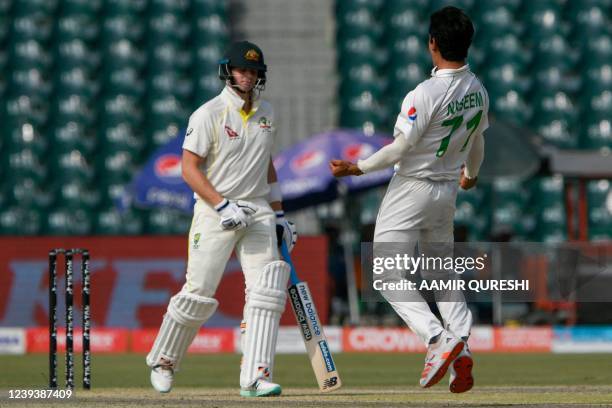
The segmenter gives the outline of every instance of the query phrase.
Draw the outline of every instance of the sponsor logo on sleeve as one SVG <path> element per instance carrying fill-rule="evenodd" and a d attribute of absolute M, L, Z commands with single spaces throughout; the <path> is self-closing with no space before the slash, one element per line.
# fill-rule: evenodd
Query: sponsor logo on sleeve
<path fill-rule="evenodd" d="M 412 122 L 414 122 L 417 118 L 417 112 L 415 107 L 413 106 L 409 108 L 408 113 L 408 119 Z"/>

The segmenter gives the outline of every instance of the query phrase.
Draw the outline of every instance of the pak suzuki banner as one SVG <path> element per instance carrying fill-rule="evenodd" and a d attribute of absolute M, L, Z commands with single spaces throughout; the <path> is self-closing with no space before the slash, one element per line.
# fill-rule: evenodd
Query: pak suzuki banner
<path fill-rule="evenodd" d="M 0 238 L 0 327 L 28 327 L 48 325 L 48 251 L 53 248 L 88 248 L 90 253 L 92 323 L 94 327 L 149 328 L 158 328 L 170 297 L 179 291 L 184 283 L 187 251 L 187 242 L 185 237 L 157 237 L 29 238 Z M 308 281 L 322 322 L 326 324 L 329 306 L 327 260 L 327 240 L 322 237 L 300 237 L 300 241 L 291 255 L 302 279 Z M 237 258 L 231 257 L 215 297 L 219 300 L 219 307 L 206 327 L 229 327 L 238 326 L 241 319 L 244 302 L 244 279 Z M 80 295 L 81 287 L 80 258 L 76 255 L 74 260 L 75 302 L 74 312 L 76 325 L 81 326 L 81 310 Z M 64 297 L 64 261 L 61 255 L 58 259 L 58 319 L 61 327 L 65 308 Z M 289 308 L 285 310 L 281 324 L 294 324 L 295 320 Z"/>

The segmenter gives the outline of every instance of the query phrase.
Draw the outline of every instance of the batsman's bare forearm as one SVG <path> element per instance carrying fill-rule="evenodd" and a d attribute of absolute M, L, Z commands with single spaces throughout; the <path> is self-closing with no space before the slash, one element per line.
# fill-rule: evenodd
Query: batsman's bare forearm
<path fill-rule="evenodd" d="M 182 176 L 184 180 L 196 194 L 212 206 L 219 204 L 224 198 L 214 187 L 202 172 L 199 167 L 205 159 L 187 150 L 183 150 L 182 163 Z"/>
<path fill-rule="evenodd" d="M 267 178 L 268 184 L 276 183 L 278 180 L 277 175 L 272 159 L 270 159 Z M 269 203 L 273 211 L 283 211 L 282 202 L 280 201 L 274 201 Z"/>

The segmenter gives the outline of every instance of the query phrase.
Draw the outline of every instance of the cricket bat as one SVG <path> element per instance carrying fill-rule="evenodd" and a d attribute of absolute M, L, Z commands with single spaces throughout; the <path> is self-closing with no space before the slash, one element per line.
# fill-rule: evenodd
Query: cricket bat
<path fill-rule="evenodd" d="M 284 259 L 290 266 L 291 270 L 290 277 L 290 285 L 288 288 L 289 299 L 301 333 L 303 338 L 308 355 L 316 378 L 321 392 L 329 392 L 339 389 L 342 385 L 338 371 L 332 357 L 330 349 L 321 324 L 307 283 L 299 280 L 296 270 L 291 260 L 286 244 L 283 242 L 281 248 Z"/>

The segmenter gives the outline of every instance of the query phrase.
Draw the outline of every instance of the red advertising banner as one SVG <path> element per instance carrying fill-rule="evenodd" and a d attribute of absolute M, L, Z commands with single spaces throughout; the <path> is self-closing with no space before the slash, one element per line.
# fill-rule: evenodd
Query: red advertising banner
<path fill-rule="evenodd" d="M 553 331 L 551 327 L 527 327 L 505 328 L 495 328 L 495 351 L 504 352 L 550 352 L 552 348 L 553 338 Z"/>
<path fill-rule="evenodd" d="M 217 329 L 201 329 L 187 351 L 191 353 L 231 353 L 235 352 L 235 346 L 234 329 L 224 328 Z M 141 329 L 131 331 L 131 351 L 135 352 L 148 353 L 151 349 L 158 331 L 157 329 Z"/>
<path fill-rule="evenodd" d="M 123 329 L 118 329 L 96 328 L 91 331 L 91 339 L 90 344 L 92 353 L 121 353 L 129 351 L 129 339 L 130 335 L 129 330 Z M 26 330 L 27 348 L 27 352 L 49 352 L 49 331 L 47 327 L 42 328 L 30 328 Z M 75 329 L 73 334 L 74 342 L 74 352 L 82 352 L 82 331 L 79 329 Z M 58 351 L 65 351 L 66 339 L 64 329 L 58 329 L 57 338 Z"/>
<path fill-rule="evenodd" d="M 185 270 L 187 251 L 187 243 L 184 237 L 163 237 L 0 237 L 0 327 L 29 327 L 46 326 L 48 322 L 48 251 L 57 247 L 70 248 L 77 247 L 89 249 L 90 253 L 92 323 L 94 327 L 114 327 L 134 329 L 159 327 L 170 297 L 180 290 L 185 280 Z M 300 237 L 299 242 L 291 256 L 302 279 L 308 281 L 323 325 L 327 322 L 329 306 L 329 289 L 327 265 L 327 242 L 325 237 Z M 244 279 L 238 261 L 233 257 L 228 263 L 224 276 L 215 296 L 220 302 L 217 310 L 206 327 L 237 327 L 242 317 L 244 301 Z M 77 255 L 74 262 L 75 298 L 74 318 L 76 327 L 81 324 L 80 292 L 81 288 L 80 260 Z M 58 257 L 58 315 L 61 323 L 64 307 L 63 257 Z M 282 317 L 281 324 L 294 324 L 295 320 L 289 306 Z"/>
<path fill-rule="evenodd" d="M 422 340 L 414 333 L 408 329 L 398 328 L 367 328 L 345 328 L 343 331 L 343 351 L 348 352 L 424 352 L 426 349 Z"/>

